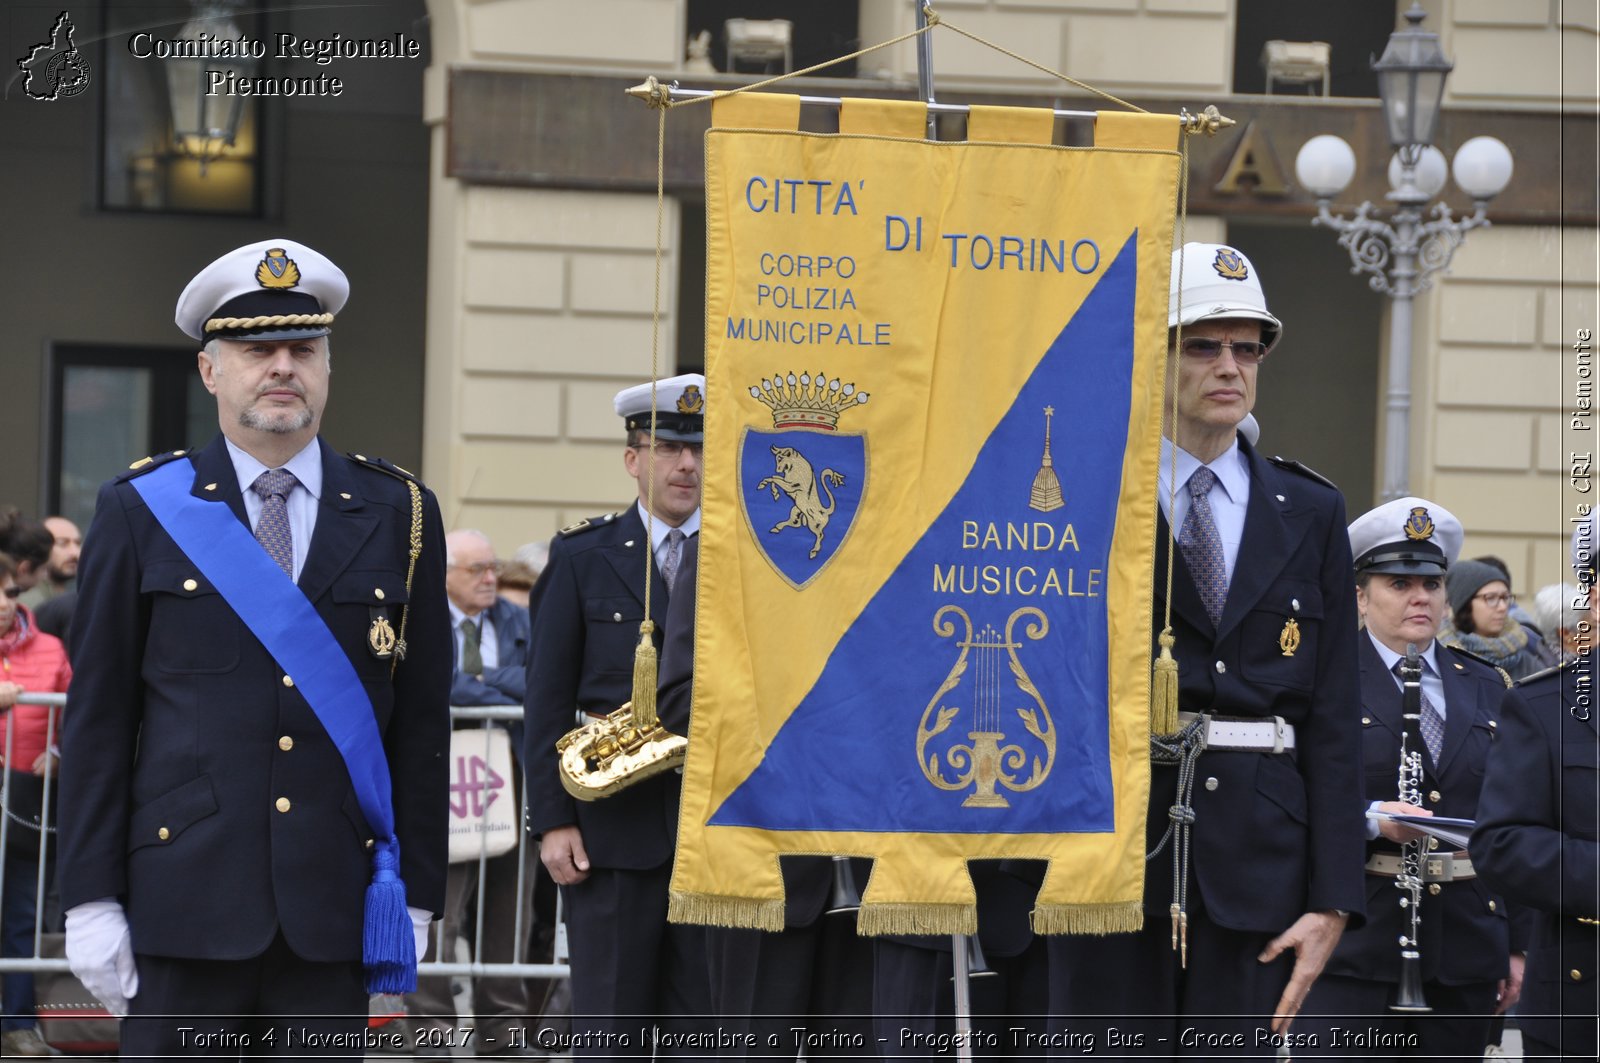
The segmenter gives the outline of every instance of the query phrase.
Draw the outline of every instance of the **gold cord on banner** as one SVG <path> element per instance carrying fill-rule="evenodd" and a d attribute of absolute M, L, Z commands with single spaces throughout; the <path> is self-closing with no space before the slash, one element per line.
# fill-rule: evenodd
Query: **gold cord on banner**
<path fill-rule="evenodd" d="M 1166 422 L 1173 434 L 1169 456 L 1169 479 L 1167 557 L 1165 578 L 1163 628 L 1158 638 L 1160 652 L 1153 666 L 1151 696 L 1151 732 L 1160 736 L 1178 731 L 1179 682 L 1178 665 L 1171 652 L 1175 642 L 1171 620 L 1176 541 L 1174 522 L 1177 487 L 1175 434 L 1178 406 L 1177 361 L 1171 350 L 1182 350 L 1183 265 L 1186 229 L 1188 175 L 1188 142 L 1186 137 L 1180 141 L 1180 169 L 1176 216 L 1177 228 L 1175 241 L 1178 247 L 1177 296 L 1179 311 L 1173 345 L 1163 359 L 1165 388 L 1172 394 L 1166 410 Z"/>

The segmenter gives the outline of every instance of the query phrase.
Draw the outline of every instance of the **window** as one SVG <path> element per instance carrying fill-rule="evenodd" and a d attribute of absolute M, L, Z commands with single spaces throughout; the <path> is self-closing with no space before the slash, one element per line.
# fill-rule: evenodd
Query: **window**
<path fill-rule="evenodd" d="M 131 460 L 156 452 L 206 443 L 217 433 L 215 405 L 198 376 L 193 349 L 57 344 L 51 352 L 49 370 L 50 399 L 45 512 L 63 514 L 83 528 L 88 526 L 99 485 L 126 469 Z"/>

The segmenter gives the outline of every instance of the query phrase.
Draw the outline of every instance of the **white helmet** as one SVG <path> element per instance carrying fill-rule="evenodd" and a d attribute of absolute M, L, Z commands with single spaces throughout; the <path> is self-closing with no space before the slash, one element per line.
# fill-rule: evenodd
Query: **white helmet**
<path fill-rule="evenodd" d="M 1268 311 L 1262 288 L 1254 266 L 1240 251 L 1225 245 L 1192 242 L 1173 252 L 1169 296 L 1169 328 L 1192 325 L 1202 321 L 1224 319 L 1248 319 L 1263 322 L 1263 340 L 1271 349 L 1282 335 L 1282 322 Z M 1178 278 L 1182 268 L 1182 305 L 1180 314 Z"/>

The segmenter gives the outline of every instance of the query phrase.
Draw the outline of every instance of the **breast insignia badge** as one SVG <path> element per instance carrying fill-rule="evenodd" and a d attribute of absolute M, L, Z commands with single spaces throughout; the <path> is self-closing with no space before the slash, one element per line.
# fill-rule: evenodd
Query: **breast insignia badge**
<path fill-rule="evenodd" d="M 1284 657 L 1293 657 L 1301 644 L 1301 633 L 1297 621 L 1293 618 L 1288 618 L 1278 638 L 1278 645 Z"/>

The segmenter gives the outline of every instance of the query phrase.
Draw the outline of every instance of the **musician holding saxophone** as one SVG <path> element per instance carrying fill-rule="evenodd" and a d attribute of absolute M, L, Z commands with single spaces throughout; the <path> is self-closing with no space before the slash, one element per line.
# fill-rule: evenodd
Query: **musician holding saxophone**
<path fill-rule="evenodd" d="M 661 1047 L 661 1055 L 680 1054 L 690 1035 L 709 1032 L 709 985 L 702 927 L 667 923 L 668 884 L 674 852 L 681 776 L 668 770 L 599 800 L 579 801 L 567 793 L 558 770 L 557 741 L 574 728 L 575 712 L 593 721 L 615 711 L 632 697 L 635 654 L 647 608 L 658 649 L 685 545 L 699 531 L 705 377 L 691 373 L 625 389 L 613 401 L 627 433 L 623 465 L 637 485 L 637 502 L 617 513 L 582 521 L 563 530 L 552 543 L 548 563 L 530 598 L 531 631 L 525 706 L 528 829 L 541 836 L 539 856 L 562 891 L 571 952 L 573 1028 L 576 1054 L 592 1057 L 652 1056 L 651 1030 L 675 1035 Z"/>
<path fill-rule="evenodd" d="M 1451 1058 L 1481 1058 L 1494 1016 L 1513 1005 L 1521 989 L 1521 943 L 1513 944 L 1505 903 L 1478 878 L 1468 854 L 1397 822 L 1368 818 L 1367 924 L 1344 935 L 1306 1001 L 1296 1032 L 1317 1035 L 1295 1047 L 1295 1057 L 1363 1055 Z M 1485 764 L 1497 737 L 1497 711 L 1508 684 L 1501 671 L 1434 639 L 1447 608 L 1445 574 L 1460 552 L 1464 532 L 1459 521 L 1439 504 L 1408 496 L 1385 503 L 1356 519 L 1349 527 L 1359 610 L 1367 629 L 1359 644 L 1364 770 L 1369 811 L 1429 817 L 1475 818 Z"/>

